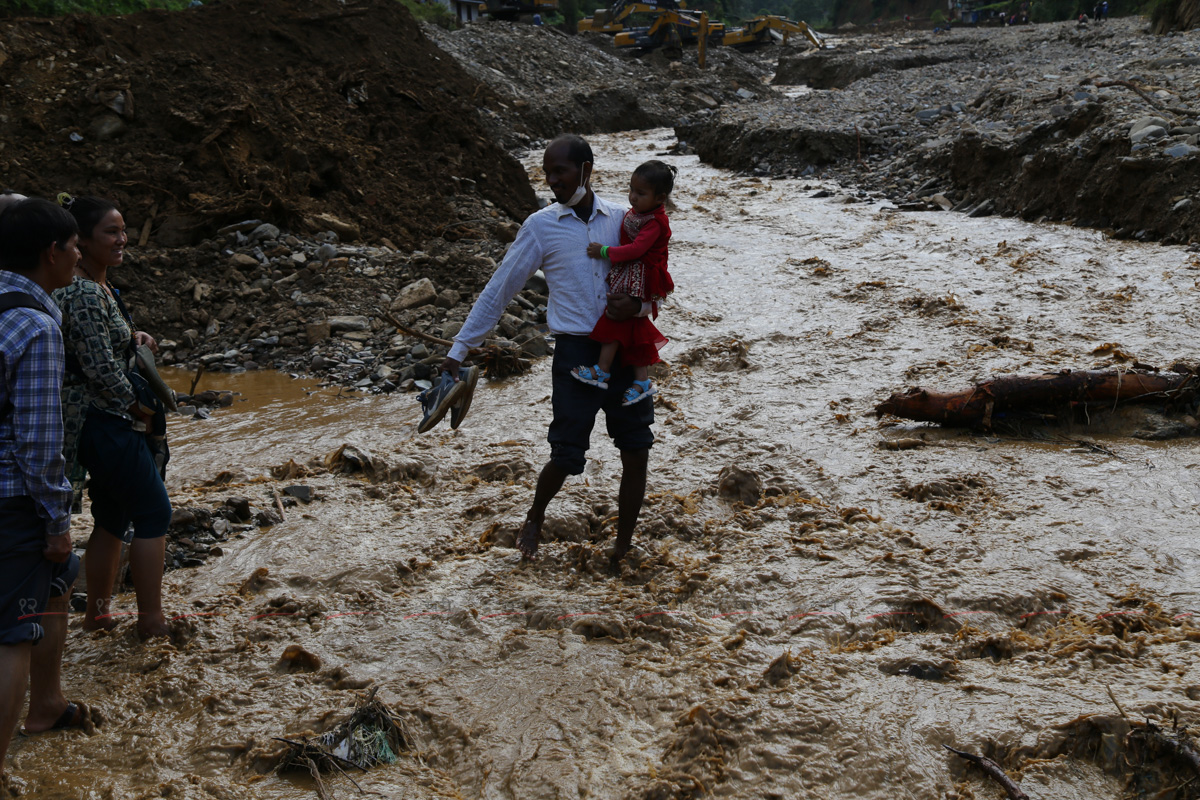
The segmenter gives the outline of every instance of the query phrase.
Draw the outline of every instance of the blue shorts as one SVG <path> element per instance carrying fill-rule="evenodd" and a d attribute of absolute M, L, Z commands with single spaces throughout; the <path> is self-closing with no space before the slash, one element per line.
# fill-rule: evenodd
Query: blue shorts
<path fill-rule="evenodd" d="M 66 562 L 60 564 L 46 560 L 42 554 L 45 543 L 45 522 L 38 514 L 32 497 L 0 498 L 0 645 L 15 645 L 27 642 L 37 643 L 45 634 L 41 623 L 49 598 L 62 596 L 70 589 L 79 571 L 80 560 L 73 552 Z"/>
<path fill-rule="evenodd" d="M 92 515 L 96 525 L 121 539 L 132 522 L 135 538 L 157 538 L 166 535 L 172 513 L 168 495 L 146 435 L 133 429 L 130 420 L 90 408 L 80 436 L 78 459 L 89 475 L 88 489 Z"/>
<path fill-rule="evenodd" d="M 634 379 L 633 367 L 615 364 L 606 391 L 582 382 L 571 376 L 571 369 L 583 365 L 595 365 L 602 344 L 587 336 L 556 334 L 552 368 L 552 395 L 553 417 L 547 437 L 551 447 L 551 460 L 567 474 L 578 475 L 584 471 L 586 453 L 590 445 L 590 437 L 598 412 L 603 408 L 606 418 L 607 432 L 619 450 L 647 450 L 653 445 L 654 437 L 651 428 L 654 420 L 653 403 L 647 400 L 628 406 L 622 406 L 623 395 Z"/>

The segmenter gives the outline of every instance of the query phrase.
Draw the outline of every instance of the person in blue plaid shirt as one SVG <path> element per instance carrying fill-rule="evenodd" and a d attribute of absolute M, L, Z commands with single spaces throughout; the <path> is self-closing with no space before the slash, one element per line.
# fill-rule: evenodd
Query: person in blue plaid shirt
<path fill-rule="evenodd" d="M 71 282 L 73 269 L 79 258 L 77 225 L 69 213 L 46 200 L 26 199 L 8 205 L 0 215 L 0 568 L 0 787 L 10 783 L 2 768 L 31 676 L 30 707 L 24 728 L 27 733 L 84 725 L 88 710 L 66 700 L 59 684 L 62 652 L 67 625 L 66 606 L 79 566 L 69 533 L 72 490 L 65 474 L 60 394 L 65 366 L 60 314 L 49 294 Z"/>

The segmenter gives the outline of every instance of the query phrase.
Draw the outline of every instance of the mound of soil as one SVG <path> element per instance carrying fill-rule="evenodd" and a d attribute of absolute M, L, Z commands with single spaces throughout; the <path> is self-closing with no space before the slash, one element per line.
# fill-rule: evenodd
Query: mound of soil
<path fill-rule="evenodd" d="M 457 218 L 445 194 L 469 189 L 519 221 L 536 206 L 523 168 L 488 135 L 478 110 L 491 93 L 425 37 L 407 10 L 394 0 L 360 0 L 346 5 L 336 0 L 231 0 L 181 12 L 150 12 L 124 17 L 4 21 L 0 32 L 0 183 L 29 194 L 50 195 L 63 190 L 109 196 L 122 208 L 135 233 L 150 221 L 153 242 L 166 246 L 195 243 L 225 224 L 258 217 L 295 230 L 336 230 L 342 238 L 385 236 L 402 246 L 417 244 Z"/>
<path fill-rule="evenodd" d="M 512 146 L 527 146 L 531 139 L 550 138 L 565 131 L 583 134 L 641 129 L 672 125 L 684 114 L 745 102 L 739 88 L 761 96 L 763 82 L 770 74 L 774 62 L 728 48 L 712 48 L 705 71 L 697 68 L 695 48 L 686 49 L 679 60 L 671 60 L 660 51 L 645 52 L 614 48 L 610 35 L 588 34 L 570 37 L 551 27 L 499 21 L 484 21 L 453 31 L 426 24 L 425 33 L 444 50 L 454 56 L 468 73 L 489 87 L 497 101 L 488 108 L 496 137 Z"/>

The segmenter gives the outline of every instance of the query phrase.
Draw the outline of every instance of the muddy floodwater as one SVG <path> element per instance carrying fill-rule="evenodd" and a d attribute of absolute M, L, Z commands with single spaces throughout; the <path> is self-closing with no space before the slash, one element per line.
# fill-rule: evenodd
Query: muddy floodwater
<path fill-rule="evenodd" d="M 82 633 L 73 617 L 63 676 L 69 695 L 101 708 L 105 721 L 91 738 L 78 733 L 16 740 L 11 767 L 39 798 L 316 798 L 309 776 L 271 773 L 282 738 L 320 731 L 342 720 L 368 686 L 405 715 L 414 740 L 396 763 L 353 776 L 363 789 L 396 798 L 1003 798 L 1002 789 L 943 749 L 943 744 L 996 758 L 1033 798 L 1193 797 L 1197 787 L 1167 753 L 1126 751 L 1121 706 L 1130 719 L 1200 723 L 1200 541 L 1197 536 L 1200 454 L 1195 438 L 1156 442 L 1131 436 L 1147 420 L 1129 409 L 1089 409 L 1093 424 L 1021 424 L 987 434 L 876 420 L 873 404 L 912 385 L 955 390 L 997 373 L 1156 364 L 1194 356 L 1200 259 L 1181 248 L 1113 241 L 1094 231 L 941 213 L 902 213 L 819 182 L 747 178 L 668 155 L 670 131 L 594 137 L 597 191 L 623 203 L 629 172 L 649 156 L 678 165 L 670 267 L 678 289 L 658 321 L 670 340 L 660 375 L 648 497 L 629 564 L 618 579 L 604 569 L 615 525 L 619 456 L 598 428 L 586 471 L 550 507 L 541 559 L 523 566 L 511 544 L 548 451 L 549 361 L 503 383 L 481 383 L 464 426 L 418 435 L 414 395 L 362 396 L 277 374 L 206 375 L 200 388 L 232 389 L 242 397 L 207 420 L 172 419 L 170 485 L 176 506 L 214 506 L 235 493 L 266 510 L 286 485 L 309 485 L 315 499 L 285 508 L 285 522 L 232 537 L 202 566 L 168 573 L 167 604 L 178 628 L 175 642 L 139 645 L 129 621 L 111 635 Z M 346 443 L 369 462 L 364 472 L 325 471 L 317 465 Z M 320 660 L 294 673 L 277 664 L 288 645 L 299 645 Z M 346 777 L 331 777 L 338 798 L 359 795 Z M 882 442 L 922 438 L 925 446 L 891 451 Z M 525 159 L 540 195 L 540 153 Z"/>

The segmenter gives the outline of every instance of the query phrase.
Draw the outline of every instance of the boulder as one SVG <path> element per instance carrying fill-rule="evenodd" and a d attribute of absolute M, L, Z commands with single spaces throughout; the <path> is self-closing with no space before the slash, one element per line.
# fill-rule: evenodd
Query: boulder
<path fill-rule="evenodd" d="M 423 278 L 410 284 L 400 290 L 396 298 L 392 301 L 390 309 L 394 311 L 412 308 L 433 303 L 437 300 L 438 294 L 432 282 L 427 278 Z"/>
<path fill-rule="evenodd" d="M 368 317 L 360 315 L 347 315 L 343 316 L 333 316 L 328 319 L 327 323 L 331 332 L 345 332 L 364 331 L 368 329 L 370 325 L 370 321 Z"/>

